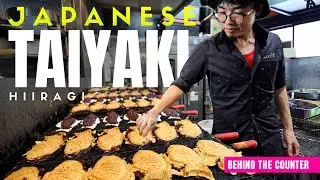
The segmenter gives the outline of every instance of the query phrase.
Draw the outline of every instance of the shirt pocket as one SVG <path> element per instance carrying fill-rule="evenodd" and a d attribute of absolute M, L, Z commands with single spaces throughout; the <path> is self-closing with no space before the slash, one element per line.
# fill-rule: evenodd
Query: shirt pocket
<path fill-rule="evenodd" d="M 270 53 L 264 56 L 263 56 L 258 66 L 254 75 L 254 81 L 256 86 L 262 90 L 264 90 L 267 92 L 272 92 L 275 88 L 274 83 L 275 85 L 275 80 L 281 59 L 278 53 Z"/>

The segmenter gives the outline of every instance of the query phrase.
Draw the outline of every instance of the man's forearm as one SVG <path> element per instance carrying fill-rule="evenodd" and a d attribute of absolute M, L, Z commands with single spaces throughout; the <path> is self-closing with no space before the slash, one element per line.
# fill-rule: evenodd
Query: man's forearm
<path fill-rule="evenodd" d="M 283 124 L 284 128 L 285 129 L 289 130 L 293 130 L 293 126 L 292 121 L 291 114 L 290 112 L 288 99 L 287 92 L 286 88 L 285 87 L 277 90 L 276 89 L 275 98 L 275 99 L 279 114 Z"/>
<path fill-rule="evenodd" d="M 163 95 L 160 101 L 153 109 L 152 107 L 152 111 L 157 113 L 160 114 L 160 112 L 164 110 L 164 109 L 172 104 L 178 100 L 183 96 L 184 92 L 179 88 L 173 85 L 171 85 Z"/>

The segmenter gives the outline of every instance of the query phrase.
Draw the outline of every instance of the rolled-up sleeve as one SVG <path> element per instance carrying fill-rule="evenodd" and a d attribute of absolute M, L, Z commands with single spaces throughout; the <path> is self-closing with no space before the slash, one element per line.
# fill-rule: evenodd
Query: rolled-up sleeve
<path fill-rule="evenodd" d="M 280 50 L 281 54 L 281 58 L 279 62 L 279 65 L 278 70 L 276 75 L 275 84 L 275 89 L 279 89 L 285 87 L 286 85 L 286 81 L 285 64 L 285 59 L 283 53 L 283 48 L 281 44 L 281 48 Z"/>
<path fill-rule="evenodd" d="M 203 78 L 206 73 L 206 59 L 204 47 L 205 46 L 205 42 L 203 42 L 198 45 L 197 45 L 184 65 L 180 73 L 180 76 L 170 85 L 174 85 L 181 89 L 184 93 L 188 92 L 193 85 L 198 82 Z"/>

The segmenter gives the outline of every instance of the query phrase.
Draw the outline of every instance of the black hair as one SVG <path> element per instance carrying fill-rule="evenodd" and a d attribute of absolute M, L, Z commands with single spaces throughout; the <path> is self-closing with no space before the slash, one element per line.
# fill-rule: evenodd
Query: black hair
<path fill-rule="evenodd" d="M 267 0 L 207 0 L 209 6 L 213 8 L 214 9 L 216 9 L 218 5 L 225 3 L 230 4 L 239 5 L 245 7 L 252 6 L 257 12 L 257 18 L 262 18 L 268 16 L 269 12 L 270 14 L 269 4 Z"/>
<path fill-rule="evenodd" d="M 230 4 L 239 5 L 244 7 L 253 6 L 255 9 L 256 3 L 256 1 L 252 0 L 216 0 L 218 6 L 219 5 L 224 3 L 226 4 Z"/>

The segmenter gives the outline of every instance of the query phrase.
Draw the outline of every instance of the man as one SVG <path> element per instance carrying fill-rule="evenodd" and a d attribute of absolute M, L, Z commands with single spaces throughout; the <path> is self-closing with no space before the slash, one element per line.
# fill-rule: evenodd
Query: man
<path fill-rule="evenodd" d="M 144 116 L 137 120 L 137 124 L 143 134 L 145 134 L 153 128 L 156 123 L 156 118 L 162 110 L 178 100 L 186 92 L 188 92 L 192 85 L 200 80 L 206 75 L 208 78 L 210 93 L 214 109 L 214 113 L 215 129 L 216 133 L 222 133 L 234 131 L 239 132 L 239 137 L 238 141 L 250 140 L 255 139 L 258 143 L 258 147 L 253 150 L 244 150 L 243 154 L 249 156 L 281 156 L 285 155 L 283 144 L 280 134 L 280 129 L 276 113 L 276 105 L 281 121 L 282 119 L 284 139 L 290 156 L 299 154 L 299 145 L 294 134 L 291 116 L 288 104 L 287 90 L 285 84 L 285 70 L 282 43 L 278 36 L 269 32 L 259 25 L 255 23 L 255 19 L 266 17 L 270 12 L 267 0 L 219 0 L 215 1 L 209 1 L 209 5 L 215 10 L 215 16 L 220 23 L 223 31 L 211 38 L 200 43 L 195 49 L 184 66 L 178 79 L 176 79 L 164 94 L 159 104 L 152 109 Z"/>

